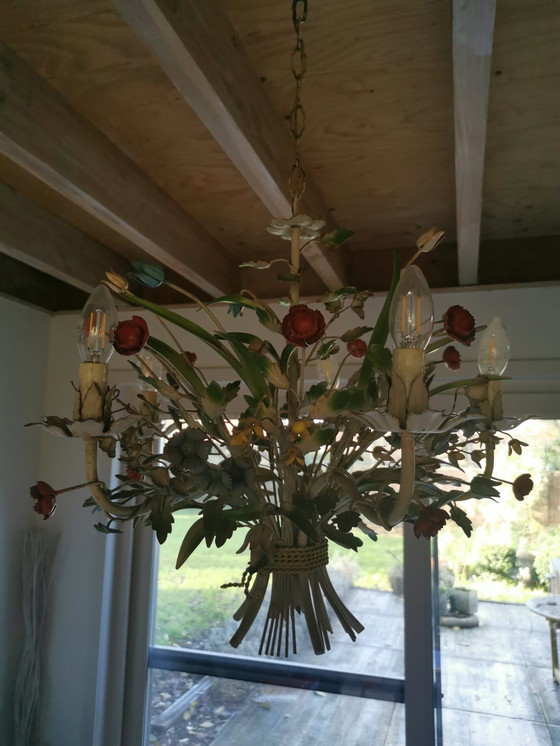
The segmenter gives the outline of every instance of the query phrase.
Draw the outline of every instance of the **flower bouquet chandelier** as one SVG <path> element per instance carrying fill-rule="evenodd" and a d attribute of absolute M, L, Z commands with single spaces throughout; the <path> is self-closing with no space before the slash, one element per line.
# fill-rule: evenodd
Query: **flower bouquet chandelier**
<path fill-rule="evenodd" d="M 145 262 L 134 262 L 130 277 L 152 288 L 162 284 L 175 288 L 207 314 L 207 326 L 132 294 L 127 279 L 109 272 L 83 310 L 78 343 L 81 359 L 73 418 L 45 417 L 41 423 L 61 436 L 84 438 L 86 483 L 59 491 L 40 481 L 31 489 L 36 511 L 48 519 L 56 508 L 56 495 L 87 485 L 92 495 L 84 504 L 102 512 L 106 520 L 95 527 L 104 532 L 118 532 L 121 522 L 132 521 L 152 528 L 162 544 L 172 530 L 176 511 L 191 510 L 198 516 L 183 539 L 177 560 L 178 569 L 200 545 L 220 547 L 233 540 L 236 551 L 250 550 L 244 577 L 228 585 L 240 587 L 243 601 L 233 617 L 240 623 L 230 642 L 235 648 L 245 639 L 270 589 L 259 653 L 284 656 L 296 651 L 295 616 L 302 615 L 316 654 L 329 650 L 333 614 L 353 641 L 363 627 L 340 599 L 327 573 L 329 543 L 357 551 L 363 543 L 403 522 L 413 523 L 416 536 L 431 538 L 451 520 L 469 536 L 473 526 L 464 508 L 469 501 L 499 497 L 502 480 L 493 477 L 494 448 L 505 436 L 516 453 L 523 445 L 504 432 L 518 422 L 503 415 L 500 381 L 508 360 L 509 344 L 500 319 L 477 329 L 472 315 L 458 304 L 450 307 L 436 326 L 429 286 L 414 262 L 421 253 L 436 249 L 444 234 L 433 228 L 418 239 L 416 254 L 402 271 L 395 260 L 391 287 L 376 322 L 365 322 L 364 304 L 371 293 L 348 286 L 326 294 L 313 307 L 299 302 L 300 252 L 312 239 L 334 247 L 351 235 L 345 230 L 321 236 L 324 223 L 297 213 L 306 184 L 298 146 L 306 123 L 300 95 L 307 62 L 301 30 L 307 14 L 307 0 L 292 0 L 292 16 L 297 38 L 291 64 L 297 90 L 289 121 L 296 151 L 289 182 L 292 199 L 292 217 L 273 220 L 269 231 L 291 241 L 289 264 L 287 312 L 281 319 L 269 304 L 246 292 L 205 303 L 166 280 L 163 269 Z M 108 360 L 113 350 L 132 358 L 141 386 L 138 406 L 126 404 L 108 383 Z M 479 377 L 436 386 L 434 380 L 435 364 L 443 361 L 453 371 L 460 367 L 460 352 L 449 341 L 470 346 L 480 330 Z M 220 356 L 233 375 L 229 382 L 210 381 L 176 336 L 191 334 Z M 137 315 L 119 323 L 109 288 L 130 303 L 147 310 L 160 319 L 168 333 L 165 341 L 151 335 L 145 320 Z M 254 312 L 263 328 L 262 336 L 224 327 L 211 308 L 214 303 L 227 304 L 234 319 Z M 120 462 L 119 485 L 112 489 L 98 479 L 97 462 L 99 450 Z M 450 388 L 467 395 L 463 411 L 431 409 L 431 398 Z M 522 475 L 513 484 L 514 497 L 521 499 L 533 488 L 529 475 Z M 482 472 L 469 481 L 458 467 L 461 460 L 473 460 Z M 349 321 L 343 334 L 331 331 L 355 313 L 362 325 Z M 338 366 L 329 376 L 318 376 L 335 358 Z M 248 262 L 244 265 L 265 269 L 275 262 Z"/>

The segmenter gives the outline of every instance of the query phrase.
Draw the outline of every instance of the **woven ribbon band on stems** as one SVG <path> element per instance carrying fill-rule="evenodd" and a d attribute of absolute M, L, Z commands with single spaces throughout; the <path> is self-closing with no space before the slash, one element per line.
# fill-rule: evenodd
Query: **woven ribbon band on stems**
<path fill-rule="evenodd" d="M 327 572 L 328 554 L 328 544 L 326 540 L 320 543 L 303 547 L 278 547 L 270 564 L 258 570 L 253 576 L 254 580 L 243 603 L 233 617 L 241 624 L 229 642 L 234 648 L 239 645 L 255 620 L 265 596 L 270 580 L 270 593 L 267 613 L 263 628 L 258 653 L 262 654 L 288 657 L 290 651 L 297 654 L 296 629 L 296 617 L 303 618 L 315 654 L 321 654 L 330 649 L 329 637 L 333 632 L 330 615 L 335 616 L 343 629 L 354 642 L 357 633 L 363 631 L 363 626 L 349 611 L 334 589 Z"/>
<path fill-rule="evenodd" d="M 327 565 L 329 560 L 328 553 L 328 543 L 325 541 L 318 544 L 301 547 L 279 547 L 276 549 L 271 563 L 263 567 L 259 572 L 273 572 L 277 574 L 295 574 L 304 573 Z"/>

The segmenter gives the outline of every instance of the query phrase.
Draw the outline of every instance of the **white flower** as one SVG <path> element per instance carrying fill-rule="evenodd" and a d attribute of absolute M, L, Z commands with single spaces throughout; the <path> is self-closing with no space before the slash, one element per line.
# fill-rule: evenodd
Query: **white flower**
<path fill-rule="evenodd" d="M 104 430 L 106 424 L 102 421 L 92 420 L 64 420 L 65 425 L 64 430 L 53 424 L 52 419 L 47 417 L 43 418 L 41 423 L 46 430 L 55 434 L 70 437 L 89 438 L 110 436 L 121 433 L 125 430 L 136 425 L 143 417 L 140 415 L 127 415 L 125 417 L 112 421 L 108 430 Z"/>
<path fill-rule="evenodd" d="M 297 215 L 289 219 L 283 218 L 273 218 L 270 224 L 267 228 L 267 232 L 278 236 L 285 240 L 291 240 L 292 227 L 300 227 L 300 236 L 302 240 L 311 240 L 318 237 L 326 222 L 322 220 L 314 220 L 306 215 Z"/>

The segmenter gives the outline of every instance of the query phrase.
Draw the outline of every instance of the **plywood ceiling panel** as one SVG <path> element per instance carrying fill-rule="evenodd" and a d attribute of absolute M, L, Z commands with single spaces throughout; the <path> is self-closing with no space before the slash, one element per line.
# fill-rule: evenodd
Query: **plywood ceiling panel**
<path fill-rule="evenodd" d="M 9 33 L 6 39 L 13 49 L 37 69 L 75 109 L 105 134 L 161 187 L 212 234 L 237 261 L 253 257 L 254 252 L 275 254 L 280 251 L 277 240 L 265 233 L 270 217 L 265 208 L 125 23 L 116 12 L 108 10 L 102 13 Z"/>
<path fill-rule="evenodd" d="M 301 150 L 304 164 L 335 223 L 356 232 L 347 247 L 351 284 L 383 290 L 386 286 L 394 247 L 406 258 L 418 235 L 434 223 L 447 232 L 447 246 L 420 261 L 435 286 L 457 284 L 453 103 L 452 7 L 450 0 L 309 0 L 308 20 L 303 28 L 308 64 L 302 99 L 308 117 Z M 171 82 L 158 63 L 109 0 L 24 0 L 0 4 L 0 41 L 8 45 L 54 87 L 75 110 L 102 132 L 153 181 L 225 249 L 214 252 L 222 268 L 229 262 L 232 278 L 239 261 L 286 255 L 287 244 L 265 232 L 270 219 L 267 209 Z M 500 283 L 560 279 L 555 247 L 560 233 L 560 95 L 560 5 L 557 0 L 512 0 L 497 4 L 487 127 L 479 282 Z M 294 87 L 289 60 L 295 42 L 290 0 L 218 0 L 204 4 L 204 30 L 210 12 L 226 13 L 236 33 L 222 34 L 226 43 L 244 46 L 255 76 L 281 122 L 293 104 Z M 28 198 L 128 259 L 139 255 L 137 246 L 55 191 L 0 156 L 0 177 Z M 239 275 L 243 285 L 264 296 L 284 295 L 285 288 L 274 275 L 246 269 Z M 235 105 L 260 100 L 248 76 L 235 75 Z M 302 271 L 304 295 L 320 295 L 325 286 L 307 264 Z M 228 25 L 219 17 L 206 38 L 209 49 Z M 218 91 L 232 88 L 232 71 L 220 78 L 218 65 Z M 267 143 L 273 138 L 263 126 L 258 130 Z M 539 260 L 525 270 L 527 254 Z M 108 163 L 108 181 L 118 175 Z M 189 244 L 184 251 L 195 255 L 197 248 Z M 157 0 L 172 6 L 178 0 Z"/>
<path fill-rule="evenodd" d="M 560 235 L 560 4 L 555 0 L 539 0 L 529 3 L 519 0 L 497 5 L 493 67 L 490 97 L 482 233 L 483 239 L 502 239 L 518 237 Z"/>
<path fill-rule="evenodd" d="M 309 64 L 302 97 L 309 117 L 303 143 L 303 156 L 337 222 L 357 231 L 352 243 L 354 250 L 399 247 L 413 244 L 418 232 L 435 223 L 445 226 L 452 239 L 454 230 L 453 160 L 450 10 L 448 2 L 354 3 L 350 4 L 326 2 L 310 5 L 308 21 L 303 29 Z M 287 10 L 269 2 L 251 5 L 233 0 L 224 3 L 240 33 L 243 42 L 280 114 L 291 106 L 292 84 L 289 69 L 289 53 L 293 44 L 293 31 Z"/>

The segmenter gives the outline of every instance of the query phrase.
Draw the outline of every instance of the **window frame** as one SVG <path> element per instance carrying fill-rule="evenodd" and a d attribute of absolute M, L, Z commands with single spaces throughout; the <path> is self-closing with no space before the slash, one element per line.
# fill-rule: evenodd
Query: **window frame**
<path fill-rule="evenodd" d="M 126 671 L 123 696 L 121 736 L 117 742 L 123 746 L 136 746 L 148 743 L 149 731 L 149 690 L 151 670 L 155 668 L 299 688 L 313 689 L 405 704 L 406 746 L 441 746 L 440 729 L 437 725 L 441 699 L 434 658 L 434 635 L 437 628 L 433 619 L 432 567 L 437 565 L 432 561 L 431 542 L 418 540 L 414 535 L 411 525 L 404 526 L 404 648 L 405 678 L 401 679 L 355 674 L 293 662 L 152 645 L 157 581 L 157 554 L 152 534 L 140 528 L 131 532 L 132 550 L 129 554 L 130 583 L 127 622 Z M 119 573 L 125 573 L 125 568 L 119 563 Z"/>

